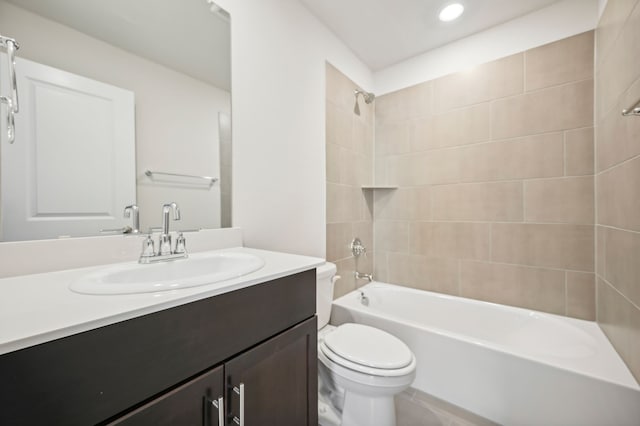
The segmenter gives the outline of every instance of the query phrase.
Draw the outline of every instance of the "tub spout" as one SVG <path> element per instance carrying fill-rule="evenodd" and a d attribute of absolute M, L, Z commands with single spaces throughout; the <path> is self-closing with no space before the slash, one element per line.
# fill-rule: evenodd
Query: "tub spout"
<path fill-rule="evenodd" d="M 355 278 L 358 279 L 365 279 L 369 281 L 367 282 L 372 282 L 373 280 L 373 278 L 371 274 L 359 273 L 361 272 L 355 271 Z"/>

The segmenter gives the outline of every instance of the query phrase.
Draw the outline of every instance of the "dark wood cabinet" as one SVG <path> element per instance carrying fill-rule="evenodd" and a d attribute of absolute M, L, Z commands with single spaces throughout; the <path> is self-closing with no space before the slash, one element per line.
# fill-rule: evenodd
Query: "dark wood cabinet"
<path fill-rule="evenodd" d="M 200 425 L 217 426 L 217 411 L 210 401 L 224 394 L 226 424 L 233 425 L 233 418 L 238 416 L 240 397 L 233 389 L 243 383 L 245 394 L 245 426 L 264 425 L 292 426 L 317 425 L 317 335 L 315 313 L 315 270 L 309 270 L 239 290 L 200 300 L 13 352 L 0 355 L 0 425 L 90 425 L 94 424 L 139 425 Z"/>
<path fill-rule="evenodd" d="M 242 419 L 245 425 L 273 425 L 284 426 L 317 425 L 317 407 L 315 403 L 317 384 L 314 365 L 317 361 L 316 355 L 316 320 L 312 318 L 207 372 L 110 423 L 109 426 L 218 426 L 239 424 Z M 220 407 L 224 421 L 220 422 Z"/>
<path fill-rule="evenodd" d="M 317 376 L 316 372 L 317 358 L 316 322 L 313 318 L 227 362 L 224 367 L 227 384 L 227 399 L 231 418 L 240 416 L 240 398 L 244 398 L 244 425 L 277 425 L 282 426 L 317 425 Z M 244 386 L 240 395 L 240 385 Z"/>

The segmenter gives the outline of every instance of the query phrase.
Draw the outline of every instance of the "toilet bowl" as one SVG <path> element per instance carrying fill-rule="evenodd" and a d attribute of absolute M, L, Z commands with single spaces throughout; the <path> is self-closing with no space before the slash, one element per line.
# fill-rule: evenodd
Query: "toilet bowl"
<path fill-rule="evenodd" d="M 339 277 L 335 276 L 336 268 L 334 264 L 327 263 L 317 269 L 318 352 L 319 386 L 319 423 L 323 426 L 395 426 L 395 415 L 394 396 L 408 387 L 415 377 L 416 362 L 413 353 L 402 341 L 388 333 L 372 327 L 359 324 L 349 323 L 335 327 L 328 324 L 334 284 Z"/>

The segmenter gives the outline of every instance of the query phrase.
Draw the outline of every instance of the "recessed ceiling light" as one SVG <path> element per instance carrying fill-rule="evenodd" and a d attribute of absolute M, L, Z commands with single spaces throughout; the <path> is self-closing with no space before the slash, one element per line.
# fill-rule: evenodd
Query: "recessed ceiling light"
<path fill-rule="evenodd" d="M 446 6 L 440 11 L 439 15 L 439 19 L 444 22 L 449 22 L 454 20 L 458 18 L 462 14 L 464 10 L 464 6 L 459 3 L 453 3 Z"/>

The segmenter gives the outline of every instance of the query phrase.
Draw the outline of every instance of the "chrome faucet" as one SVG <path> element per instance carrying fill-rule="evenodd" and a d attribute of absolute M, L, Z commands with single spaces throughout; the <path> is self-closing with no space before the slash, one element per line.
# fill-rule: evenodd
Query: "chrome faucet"
<path fill-rule="evenodd" d="M 176 241 L 175 250 L 172 246 L 169 226 L 170 224 L 170 214 L 173 210 L 173 220 L 180 220 L 180 210 L 177 203 L 174 202 L 163 205 L 162 211 L 163 215 L 162 229 L 159 238 L 159 246 L 157 251 L 154 250 L 154 242 L 152 236 L 152 228 L 143 243 L 142 252 L 139 259 L 139 263 L 151 263 L 178 259 L 188 257 L 186 251 L 186 242 L 182 232 L 179 233 Z"/>
<path fill-rule="evenodd" d="M 124 212 L 124 218 L 132 218 L 132 228 L 129 233 L 135 234 L 139 234 L 139 207 L 134 204 L 125 207 Z"/>
<path fill-rule="evenodd" d="M 134 204 L 124 207 L 124 212 L 123 214 L 124 218 L 132 218 L 132 226 L 125 226 L 121 228 L 109 229 L 101 229 L 99 233 L 114 234 L 139 234 L 139 207 Z"/>
<path fill-rule="evenodd" d="M 171 202 L 171 203 L 163 205 L 163 210 L 162 233 L 160 236 L 158 253 L 157 254 L 161 256 L 172 254 L 171 240 L 171 236 L 169 233 L 169 214 L 172 209 L 173 211 L 173 220 L 180 220 L 180 211 L 178 206 L 175 202 Z"/>
<path fill-rule="evenodd" d="M 372 274 L 361 273 L 357 271 L 355 271 L 355 278 L 358 279 L 365 279 L 369 281 L 367 282 L 371 282 L 373 281 L 373 277 Z"/>

